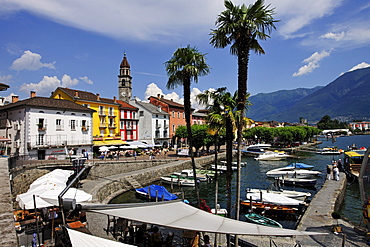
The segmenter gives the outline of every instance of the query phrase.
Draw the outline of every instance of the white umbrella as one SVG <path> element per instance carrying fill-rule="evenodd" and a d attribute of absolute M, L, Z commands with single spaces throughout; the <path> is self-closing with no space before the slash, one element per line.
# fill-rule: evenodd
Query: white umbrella
<path fill-rule="evenodd" d="M 100 148 L 99 146 L 99 151 L 107 151 L 110 149 L 106 146 L 101 146 Z"/>
<path fill-rule="evenodd" d="M 108 147 L 108 149 L 117 149 L 119 148 L 115 146 L 112 146 Z"/>

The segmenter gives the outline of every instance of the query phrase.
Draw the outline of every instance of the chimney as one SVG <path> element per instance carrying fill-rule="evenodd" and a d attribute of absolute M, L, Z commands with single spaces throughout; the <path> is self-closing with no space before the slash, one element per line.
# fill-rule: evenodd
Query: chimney
<path fill-rule="evenodd" d="M 30 91 L 30 97 L 32 98 L 36 97 L 36 92 L 34 91 Z"/>
<path fill-rule="evenodd" d="M 79 98 L 79 94 L 78 91 L 75 91 L 75 98 Z"/>
<path fill-rule="evenodd" d="M 161 95 L 162 100 L 164 97 L 164 95 Z"/>
<path fill-rule="evenodd" d="M 96 94 L 97 98 L 97 101 L 100 101 L 100 94 L 98 93 Z"/>
<path fill-rule="evenodd" d="M 170 100 L 173 102 L 173 99 Z"/>
<path fill-rule="evenodd" d="M 18 102 L 19 98 L 19 96 L 15 95 L 13 95 L 12 98 L 12 103 L 14 103 Z"/>
<path fill-rule="evenodd" d="M 157 98 L 160 98 L 160 94 L 157 94 Z"/>
<path fill-rule="evenodd" d="M 117 103 L 116 96 L 114 96 L 113 99 L 114 99 L 114 103 Z"/>

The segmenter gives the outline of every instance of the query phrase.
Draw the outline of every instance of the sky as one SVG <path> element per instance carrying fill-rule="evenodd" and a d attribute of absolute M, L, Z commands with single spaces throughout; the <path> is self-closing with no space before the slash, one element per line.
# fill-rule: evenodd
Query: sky
<path fill-rule="evenodd" d="M 9 100 L 12 95 L 18 95 L 20 99 L 27 99 L 32 91 L 36 91 L 37 96 L 49 97 L 52 91 L 61 86 L 96 93 L 100 93 L 101 97 L 110 98 L 118 95 L 118 82 L 119 66 L 125 53 L 131 66 L 133 95 L 145 101 L 149 96 L 160 94 L 167 98 L 182 103 L 182 86 L 170 91 L 166 88 L 167 76 L 164 64 L 178 48 L 188 46 L 195 47 L 206 56 L 207 62 L 211 68 L 210 74 L 199 78 L 198 84 L 192 83 L 192 97 L 206 90 L 227 86 L 228 91 L 233 92 L 237 89 L 237 58 L 230 54 L 230 47 L 216 49 L 210 44 L 211 30 L 216 29 L 215 22 L 218 15 L 225 9 L 223 0 L 189 0 L 185 1 L 171 0 L 96 0 L 92 1 L 80 0 L 0 0 L 0 82 L 10 86 L 9 90 L 0 92 L 0 96 Z M 279 21 L 268 39 L 259 43 L 265 51 L 264 55 L 251 54 L 248 69 L 248 92 L 252 95 L 299 88 L 310 88 L 327 85 L 345 72 L 370 66 L 370 1 L 364 0 L 265 0 L 265 5 L 269 5 L 276 13 L 273 17 Z M 255 0 L 233 0 L 234 5 L 252 5 Z M 201 108 L 194 99 L 191 106 L 197 109 Z"/>

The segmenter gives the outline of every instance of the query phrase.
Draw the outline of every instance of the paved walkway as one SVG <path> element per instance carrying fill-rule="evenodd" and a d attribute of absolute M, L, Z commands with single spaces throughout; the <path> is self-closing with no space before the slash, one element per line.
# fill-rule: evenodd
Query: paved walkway
<path fill-rule="evenodd" d="M 0 217 L 0 246 L 18 246 L 17 239 L 14 226 L 14 220 L 12 204 L 12 198 L 10 189 L 10 185 L 8 167 L 8 158 L 0 158 Z"/>

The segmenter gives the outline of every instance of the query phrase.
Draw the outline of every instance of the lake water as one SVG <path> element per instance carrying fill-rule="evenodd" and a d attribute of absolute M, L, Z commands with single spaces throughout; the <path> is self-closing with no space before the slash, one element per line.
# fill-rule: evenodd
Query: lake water
<path fill-rule="evenodd" d="M 322 171 L 322 174 L 318 176 L 318 180 L 314 190 L 298 187 L 287 187 L 285 189 L 309 192 L 313 195 L 321 188 L 325 180 L 326 172 L 326 165 L 331 163 L 332 159 L 343 159 L 343 155 L 318 155 L 314 153 L 302 152 L 298 152 L 294 154 L 300 158 L 296 159 L 289 159 L 281 161 L 255 161 L 253 157 L 243 157 L 243 162 L 247 162 L 247 165 L 241 168 L 241 199 L 245 201 L 246 197 L 245 190 L 248 188 L 255 188 L 264 189 L 273 187 L 273 180 L 267 178 L 266 173 L 269 170 L 285 166 L 295 162 L 299 162 L 315 166 L 314 170 Z M 341 215 L 349 219 L 355 223 L 359 223 L 361 219 L 361 207 L 358 183 L 354 183 L 347 186 L 347 192 L 344 201 L 340 210 Z M 340 137 L 333 143 L 331 139 L 327 140 L 325 139 L 321 140 L 323 143 L 318 146 L 320 148 L 330 146 L 336 146 L 341 149 L 346 149 L 348 145 L 356 144 L 357 147 L 365 146 L 370 147 L 370 135 L 357 135 L 359 136 Z M 205 199 L 210 207 L 214 209 L 215 187 L 214 181 L 210 183 L 200 183 L 200 198 Z M 219 176 L 218 202 L 222 208 L 226 208 L 226 177 L 224 173 Z M 142 202 L 142 200 L 136 198 L 134 192 L 130 191 L 123 194 L 115 198 L 111 203 L 125 203 Z M 194 188 L 180 188 L 174 187 L 175 192 L 182 192 L 181 197 L 195 203 L 196 199 Z M 296 221 L 278 221 L 286 228 L 294 228 Z M 234 173 L 232 184 L 233 202 L 235 202 L 236 173 Z M 244 220 L 243 214 L 240 214 L 240 220 Z M 235 210 L 230 213 L 235 216 Z M 170 188 L 166 186 L 169 190 Z"/>

